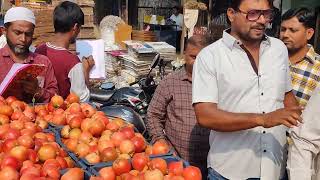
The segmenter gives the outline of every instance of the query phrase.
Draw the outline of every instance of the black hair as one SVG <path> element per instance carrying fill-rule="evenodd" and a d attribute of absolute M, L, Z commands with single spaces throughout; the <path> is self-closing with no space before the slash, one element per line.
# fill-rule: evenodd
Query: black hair
<path fill-rule="evenodd" d="M 11 22 L 8 22 L 4 24 L 4 26 L 7 30 L 11 24 Z"/>
<path fill-rule="evenodd" d="M 198 47 L 205 47 L 218 40 L 219 38 L 215 36 L 214 36 L 211 34 L 208 33 L 204 35 L 195 35 L 189 38 L 186 43 L 186 49 L 188 45 L 192 45 Z"/>
<path fill-rule="evenodd" d="M 53 19 L 55 32 L 65 33 L 70 31 L 74 26 L 76 23 L 79 26 L 84 24 L 84 14 L 80 7 L 75 3 L 69 1 L 65 1 L 61 3 L 54 9 L 53 15 Z"/>
<path fill-rule="evenodd" d="M 229 3 L 229 8 L 231 8 L 235 10 L 237 10 L 240 6 L 242 2 L 243 1 L 245 0 L 231 0 L 230 5 Z M 272 6 L 273 8 L 273 0 L 267 0 L 271 8 Z"/>
<path fill-rule="evenodd" d="M 312 28 L 315 29 L 316 21 L 316 17 L 314 13 L 309 9 L 304 7 L 299 7 L 301 8 L 290 9 L 284 13 L 282 17 L 282 21 L 284 21 L 292 18 L 295 17 L 299 20 L 298 21 L 304 25 L 304 27 L 308 28 Z"/>

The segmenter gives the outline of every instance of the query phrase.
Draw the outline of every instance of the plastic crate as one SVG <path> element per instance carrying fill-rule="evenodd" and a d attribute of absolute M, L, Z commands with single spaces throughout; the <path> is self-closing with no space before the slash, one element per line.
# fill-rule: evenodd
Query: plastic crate
<path fill-rule="evenodd" d="M 190 166 L 190 164 L 186 161 L 178 157 L 172 156 L 166 156 L 162 157 L 154 157 L 149 159 L 153 159 L 158 158 L 164 159 L 167 163 L 168 165 L 171 161 L 172 162 L 182 161 L 183 163 L 184 168 Z M 99 163 L 99 164 L 89 167 L 89 172 L 90 170 L 92 174 L 96 176 L 99 176 L 99 170 L 105 167 L 111 167 L 112 165 L 112 163 Z M 132 161 L 130 160 L 129 160 L 130 162 Z"/>

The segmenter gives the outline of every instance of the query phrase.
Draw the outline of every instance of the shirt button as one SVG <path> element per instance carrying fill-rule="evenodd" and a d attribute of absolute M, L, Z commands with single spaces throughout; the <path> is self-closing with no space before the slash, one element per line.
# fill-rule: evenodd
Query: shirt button
<path fill-rule="evenodd" d="M 262 96 L 265 94 L 262 92 L 261 95 Z"/>
<path fill-rule="evenodd" d="M 263 131 L 263 134 L 267 133 L 265 132 L 267 131 Z"/>
<path fill-rule="evenodd" d="M 263 150 L 263 152 L 266 152 L 268 150 Z"/>

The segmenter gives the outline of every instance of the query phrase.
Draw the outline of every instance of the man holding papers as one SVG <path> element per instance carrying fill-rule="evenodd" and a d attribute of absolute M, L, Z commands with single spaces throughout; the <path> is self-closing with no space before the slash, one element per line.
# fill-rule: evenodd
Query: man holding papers
<path fill-rule="evenodd" d="M 89 100 L 90 94 L 88 87 L 89 81 L 89 73 L 94 64 L 92 56 L 83 59 L 82 64 L 79 58 L 75 55 L 68 51 L 69 45 L 75 43 L 76 37 L 78 36 L 81 27 L 84 23 L 84 15 L 82 11 L 78 5 L 72 2 L 68 1 L 64 1 L 56 7 L 53 13 L 53 17 L 55 33 L 55 37 L 53 41 L 39 46 L 36 50 L 36 52 L 45 55 L 49 58 L 52 63 L 58 83 L 59 93 L 62 97 L 66 98 L 70 92 L 73 92 L 79 96 L 82 102 Z"/>
<path fill-rule="evenodd" d="M 35 26 L 35 17 L 32 11 L 23 7 L 15 7 L 10 9 L 9 9 L 5 15 L 4 20 L 5 33 L 7 40 L 7 44 L 0 51 L 0 80 L 1 86 L 9 87 L 15 82 L 15 88 L 12 88 L 6 92 L 6 96 L 14 95 L 19 99 L 30 103 L 34 97 L 37 102 L 48 102 L 53 95 L 58 92 L 57 83 L 52 65 L 48 58 L 42 55 L 36 54 L 29 51 L 29 48 L 31 44 Z M 44 66 L 43 71 L 39 72 L 37 77 L 31 77 L 30 73 L 25 77 L 19 79 L 19 82 L 7 81 L 3 83 L 4 79 L 11 79 L 6 77 L 14 64 L 38 64 Z M 14 76 L 15 74 L 10 73 Z"/>

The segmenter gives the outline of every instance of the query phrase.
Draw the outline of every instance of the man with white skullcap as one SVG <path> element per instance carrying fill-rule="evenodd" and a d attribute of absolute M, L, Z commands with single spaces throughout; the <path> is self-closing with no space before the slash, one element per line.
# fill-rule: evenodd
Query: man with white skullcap
<path fill-rule="evenodd" d="M 31 77 L 28 79 L 19 81 L 19 85 L 22 88 L 17 88 L 15 89 L 21 93 L 13 93 L 14 95 L 20 94 L 20 97 L 16 97 L 27 102 L 31 102 L 31 101 L 34 96 L 37 102 L 48 102 L 53 95 L 58 92 L 57 83 L 52 65 L 48 58 L 42 55 L 33 53 L 28 50 L 31 44 L 35 26 L 35 17 L 32 11 L 26 8 L 22 7 L 13 7 L 6 12 L 4 19 L 4 33 L 6 37 L 7 41 L 7 45 L 0 49 L 0 82 L 2 82 L 11 68 L 14 63 L 33 64 L 42 64 L 45 66 L 45 70 L 36 78 Z M 5 95 L 10 96 L 10 93 Z"/>

